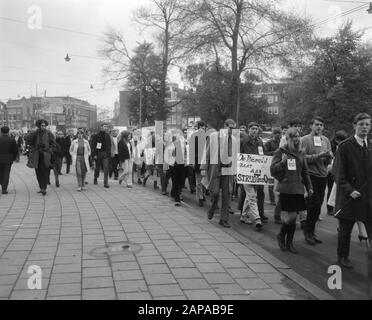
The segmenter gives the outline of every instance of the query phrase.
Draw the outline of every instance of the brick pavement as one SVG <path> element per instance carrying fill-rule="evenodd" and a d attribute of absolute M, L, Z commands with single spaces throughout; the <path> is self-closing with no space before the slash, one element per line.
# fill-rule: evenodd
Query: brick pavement
<path fill-rule="evenodd" d="M 92 185 L 93 175 L 89 173 L 87 191 L 80 193 L 76 191 L 76 179 L 74 174 L 60 176 L 61 188 L 50 186 L 46 197 L 39 195 L 34 171 L 25 166 L 25 158 L 20 163 L 13 165 L 9 194 L 0 196 L 0 299 L 133 299 L 137 300 L 156 299 L 214 299 L 218 300 L 231 299 L 316 299 L 312 295 L 286 276 L 256 252 L 251 242 L 238 236 L 234 231 L 221 228 L 215 224 L 192 214 L 191 209 L 183 207 L 177 208 L 170 199 L 136 184 L 133 189 L 128 189 L 111 180 L 111 189 L 104 189 L 101 180 L 98 186 Z M 142 245 L 142 251 L 134 254 L 130 252 L 115 252 L 100 256 L 90 254 L 95 248 L 126 241 Z M 28 290 L 27 283 L 30 276 L 27 272 L 29 265 L 39 265 L 42 270 L 42 290 Z"/>

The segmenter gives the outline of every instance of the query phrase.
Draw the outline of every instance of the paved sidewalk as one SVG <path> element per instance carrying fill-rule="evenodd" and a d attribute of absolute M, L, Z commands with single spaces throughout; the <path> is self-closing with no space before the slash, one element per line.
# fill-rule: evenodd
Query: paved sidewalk
<path fill-rule="evenodd" d="M 80 193 L 76 191 L 76 179 L 74 174 L 60 176 L 61 188 L 50 186 L 46 197 L 39 195 L 34 171 L 26 167 L 24 157 L 20 163 L 13 165 L 8 195 L 0 195 L 0 299 L 219 299 L 316 299 L 312 295 L 271 264 L 259 248 L 233 231 L 224 229 L 215 224 L 196 216 L 186 207 L 176 208 L 171 200 L 136 184 L 132 190 L 118 185 L 117 181 L 111 181 L 111 189 L 104 189 L 102 181 L 96 186 L 92 184 L 93 175 L 89 173 L 87 191 Z M 90 254 L 97 248 L 128 241 L 140 245 L 143 249 L 135 255 L 129 251 L 115 251 L 107 255 Z M 42 290 L 30 290 L 27 285 L 30 275 L 27 271 L 30 265 L 39 265 L 42 270 Z M 52 185 L 55 179 L 51 176 Z"/>

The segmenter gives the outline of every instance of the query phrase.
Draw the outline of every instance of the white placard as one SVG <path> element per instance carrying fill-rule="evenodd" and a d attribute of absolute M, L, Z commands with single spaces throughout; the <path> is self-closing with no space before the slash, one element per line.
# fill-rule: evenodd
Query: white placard
<path fill-rule="evenodd" d="M 237 183 L 240 184 L 270 185 L 274 185 L 274 179 L 270 173 L 270 167 L 272 160 L 272 156 L 259 155 L 243 154 L 239 153 L 237 161 Z"/>

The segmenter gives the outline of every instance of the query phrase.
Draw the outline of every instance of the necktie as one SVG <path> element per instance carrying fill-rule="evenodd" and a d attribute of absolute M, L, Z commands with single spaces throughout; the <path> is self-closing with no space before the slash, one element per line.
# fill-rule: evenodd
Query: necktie
<path fill-rule="evenodd" d="M 363 158 L 366 159 L 368 158 L 368 150 L 365 140 L 363 142 Z"/>

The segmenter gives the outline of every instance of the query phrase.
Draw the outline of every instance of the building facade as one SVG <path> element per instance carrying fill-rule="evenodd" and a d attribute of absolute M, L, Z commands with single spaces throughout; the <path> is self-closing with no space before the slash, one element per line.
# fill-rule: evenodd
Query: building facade
<path fill-rule="evenodd" d="M 24 97 L 17 100 L 9 100 L 7 103 L 7 108 L 8 124 L 11 129 L 20 130 L 20 129 L 27 130 L 35 126 L 35 121 L 42 118 L 47 120 L 52 128 L 65 131 L 70 128 L 89 128 L 95 126 L 97 119 L 97 107 L 90 104 L 86 101 L 71 97 L 36 97 L 26 98 Z M 0 114 L 0 122 L 4 120 L 5 114 Z"/>
<path fill-rule="evenodd" d="M 262 83 L 254 85 L 254 91 L 253 96 L 258 99 L 262 98 L 266 98 L 269 106 L 265 108 L 265 112 L 277 119 L 281 119 L 283 115 L 282 103 L 283 91 L 287 83 L 278 82 L 280 83 Z"/>

